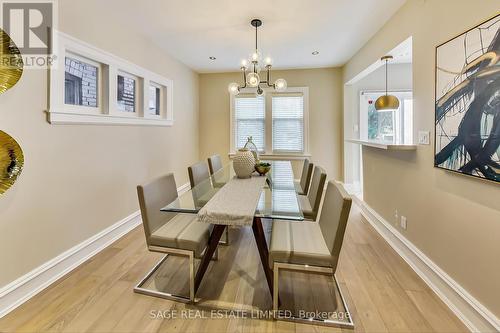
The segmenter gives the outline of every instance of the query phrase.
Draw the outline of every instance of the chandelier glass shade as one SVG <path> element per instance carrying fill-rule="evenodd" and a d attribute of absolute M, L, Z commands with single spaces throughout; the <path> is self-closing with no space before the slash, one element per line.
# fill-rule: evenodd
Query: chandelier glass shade
<path fill-rule="evenodd" d="M 287 87 L 287 82 L 283 78 L 278 79 L 273 83 L 271 83 L 271 71 L 273 60 L 269 55 L 263 58 L 258 46 L 258 27 L 262 26 L 262 21 L 258 19 L 252 19 L 251 24 L 255 29 L 255 49 L 248 58 L 241 61 L 240 69 L 243 75 L 243 84 L 239 84 L 234 82 L 228 85 L 228 90 L 231 95 L 238 95 L 242 88 L 256 88 L 257 95 L 263 95 L 264 92 L 263 88 L 272 88 L 278 91 L 285 91 Z M 262 80 L 264 76 L 266 80 Z M 263 67 L 266 70 L 263 72 Z"/>

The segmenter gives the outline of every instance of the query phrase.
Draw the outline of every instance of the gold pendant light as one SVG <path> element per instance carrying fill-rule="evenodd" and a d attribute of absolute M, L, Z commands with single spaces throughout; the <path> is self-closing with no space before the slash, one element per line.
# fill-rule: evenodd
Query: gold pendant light
<path fill-rule="evenodd" d="M 23 62 L 22 57 L 17 47 L 5 31 L 0 28 L 0 94 L 6 91 L 12 87 L 18 82 L 22 75 L 23 71 Z"/>
<path fill-rule="evenodd" d="M 388 95 L 388 87 L 387 89 L 388 83 L 387 75 L 388 67 L 388 61 L 393 59 L 392 55 L 388 55 L 381 58 L 382 61 L 385 61 L 385 73 L 386 77 L 385 84 L 385 95 L 381 96 L 376 100 L 375 104 L 375 108 L 377 111 L 386 110 L 394 110 L 398 109 L 400 104 L 399 100 L 396 96 L 390 95 Z"/>

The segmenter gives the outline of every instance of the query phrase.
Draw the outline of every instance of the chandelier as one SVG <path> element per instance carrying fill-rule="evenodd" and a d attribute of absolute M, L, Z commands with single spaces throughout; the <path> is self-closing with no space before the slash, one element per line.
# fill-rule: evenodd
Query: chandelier
<path fill-rule="evenodd" d="M 228 89 L 229 93 L 233 95 L 239 94 L 240 90 L 247 87 L 256 88 L 256 92 L 259 96 L 263 95 L 264 91 L 261 86 L 261 84 L 265 87 L 273 88 L 277 91 L 284 91 L 287 87 L 287 82 L 283 78 L 278 79 L 273 83 L 271 83 L 271 77 L 272 59 L 268 56 L 262 61 L 261 55 L 261 54 L 258 48 L 258 27 L 262 26 L 262 21 L 259 19 L 252 19 L 251 24 L 255 29 L 255 51 L 251 54 L 249 59 L 242 59 L 240 68 L 243 74 L 243 85 L 234 82 L 229 84 Z M 265 68 L 266 80 L 261 80 L 260 74 L 262 75 L 261 68 L 262 70 L 262 62 Z"/>

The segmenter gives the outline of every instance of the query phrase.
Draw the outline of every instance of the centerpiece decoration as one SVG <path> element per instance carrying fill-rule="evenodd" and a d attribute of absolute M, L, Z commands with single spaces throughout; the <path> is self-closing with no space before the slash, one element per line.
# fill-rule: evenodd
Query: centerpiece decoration
<path fill-rule="evenodd" d="M 262 176 L 266 175 L 270 170 L 271 168 L 271 164 L 267 162 L 262 162 L 260 161 L 255 164 L 255 170 Z"/>
<path fill-rule="evenodd" d="M 236 153 L 233 160 L 233 168 L 238 178 L 250 178 L 255 169 L 255 165 L 256 161 L 254 156 L 250 150 L 246 148 L 240 148 Z"/>

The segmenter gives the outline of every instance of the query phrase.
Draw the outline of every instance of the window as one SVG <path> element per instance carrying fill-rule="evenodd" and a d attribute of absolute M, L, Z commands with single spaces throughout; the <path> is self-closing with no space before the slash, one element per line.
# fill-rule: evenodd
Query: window
<path fill-rule="evenodd" d="M 283 152 L 302 153 L 304 150 L 304 110 L 303 95 L 277 95 L 272 97 L 272 148 L 273 152 Z"/>
<path fill-rule="evenodd" d="M 272 155 L 287 156 L 292 159 L 295 157 L 300 158 L 308 154 L 308 87 L 290 87 L 284 92 L 278 93 L 271 89 L 265 89 L 265 94 L 259 97 L 250 89 L 244 89 L 238 96 L 230 96 L 231 123 L 230 146 L 230 153 L 234 153 L 238 149 L 244 146 L 248 137 L 252 136 L 253 141 L 261 153 L 268 156 Z"/>
<path fill-rule="evenodd" d="M 412 92 L 390 92 L 400 100 L 400 107 L 396 110 L 388 110 L 376 111 L 375 104 L 376 99 L 385 94 L 382 92 L 370 92 L 362 91 L 360 95 L 360 139 L 395 143 L 400 144 L 410 144 L 413 140 L 413 127 Z"/>
<path fill-rule="evenodd" d="M 235 98 L 235 131 L 234 129 L 235 136 L 236 150 L 242 148 L 246 144 L 248 136 L 252 136 L 253 141 L 259 151 L 264 151 L 265 147 L 265 101 L 264 97 L 256 97 L 251 95 L 243 96 L 240 95 Z"/>
<path fill-rule="evenodd" d="M 160 115 L 161 87 L 155 84 L 151 83 L 149 87 L 149 114 L 158 116 Z"/>
<path fill-rule="evenodd" d="M 88 125 L 101 124 L 134 125 L 167 126 L 173 125 L 173 81 L 164 77 L 63 33 L 58 32 L 57 57 L 54 64 L 50 68 L 50 78 L 48 121 L 52 124 L 84 124 Z"/>
<path fill-rule="evenodd" d="M 119 111 L 126 112 L 135 112 L 137 89 L 136 91 L 137 82 L 136 78 L 128 74 L 117 74 L 117 107 Z"/>
<path fill-rule="evenodd" d="M 98 66 L 76 58 L 76 56 L 67 56 L 65 59 L 64 103 L 70 105 L 75 105 L 92 107 L 96 108 L 98 105 Z"/>

